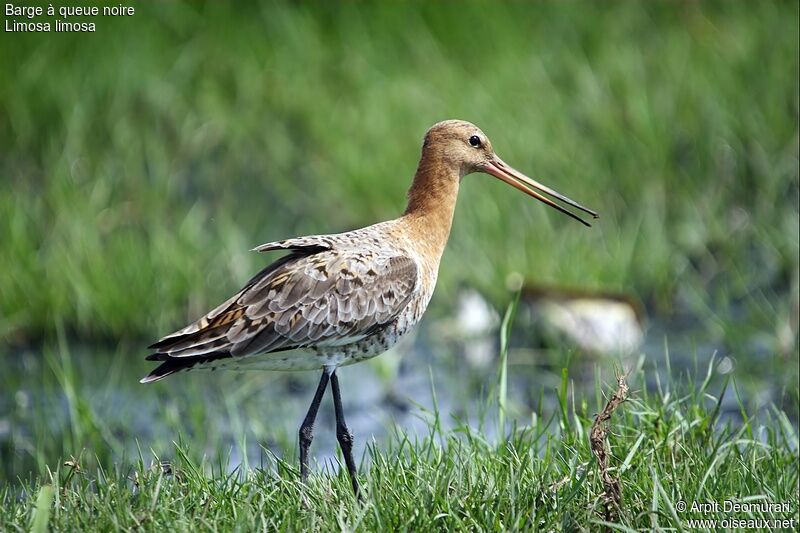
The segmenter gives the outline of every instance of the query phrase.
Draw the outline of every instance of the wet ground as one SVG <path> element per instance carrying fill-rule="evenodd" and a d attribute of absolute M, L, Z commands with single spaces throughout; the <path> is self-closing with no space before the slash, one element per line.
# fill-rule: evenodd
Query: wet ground
<path fill-rule="evenodd" d="M 78 454 L 88 441 L 108 448 L 119 460 L 138 456 L 170 458 L 179 439 L 212 458 L 229 452 L 231 464 L 262 465 L 266 449 L 279 455 L 295 448 L 297 431 L 319 377 L 312 373 L 228 373 L 195 372 L 180 374 L 151 386 L 137 383 L 148 367 L 141 359 L 144 352 L 128 345 L 111 349 L 73 347 L 26 351 L 12 361 L 12 371 L 17 378 L 0 397 L 0 445 L 6 464 L 5 478 L 22 475 L 39 464 L 52 462 L 51 454 Z M 552 333 L 552 328 L 537 327 L 536 310 L 525 304 L 519 310 L 512 334 L 508 359 L 508 424 L 546 423 L 560 411 L 558 391 L 564 386 L 562 369 L 567 369 L 568 397 L 579 413 L 595 414 L 618 369 L 643 369 L 631 383 L 632 390 L 664 390 L 686 379 L 704 380 L 711 368 L 709 393 L 714 397 L 732 377 L 749 414 L 764 412 L 776 405 L 797 425 L 798 410 L 795 398 L 797 354 L 776 354 L 759 336 L 750 340 L 745 353 L 730 349 L 725 341 L 707 342 L 713 336 L 701 322 L 686 320 L 672 323 L 644 322 L 641 346 L 626 355 L 591 354 L 574 346 L 578 343 Z M 347 421 L 356 439 L 356 453 L 360 456 L 369 442 L 380 443 L 398 429 L 414 438 L 427 436 L 436 409 L 444 429 L 464 424 L 482 427 L 489 440 L 497 437 L 498 313 L 473 295 L 464 299 L 451 318 L 426 320 L 414 335 L 392 351 L 368 363 L 342 368 L 339 372 Z M 333 459 L 336 449 L 332 405 L 326 397 L 318 418 L 312 455 L 321 463 Z M 720 421 L 736 424 L 743 416 L 736 393 L 727 393 L 721 404 Z"/>

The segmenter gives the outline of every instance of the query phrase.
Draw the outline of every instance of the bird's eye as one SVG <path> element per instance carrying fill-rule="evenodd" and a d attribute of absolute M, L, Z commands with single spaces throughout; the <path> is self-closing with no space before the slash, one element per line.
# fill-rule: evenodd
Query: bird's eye
<path fill-rule="evenodd" d="M 474 135 L 469 138 L 469 142 L 471 146 L 475 147 L 479 147 L 481 146 L 481 142 L 480 138 L 476 135 Z"/>

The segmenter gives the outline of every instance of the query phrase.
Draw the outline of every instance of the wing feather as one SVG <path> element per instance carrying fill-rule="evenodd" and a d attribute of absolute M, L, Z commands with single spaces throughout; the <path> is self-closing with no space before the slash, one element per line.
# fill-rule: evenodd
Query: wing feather
<path fill-rule="evenodd" d="M 316 251 L 330 250 L 334 246 L 332 237 L 328 235 L 316 235 L 289 239 L 261 244 L 250 251 L 262 252 L 278 250 L 291 250 L 304 251 L 312 253 Z"/>
<path fill-rule="evenodd" d="M 402 252 L 382 249 L 338 249 L 324 242 L 320 236 L 262 244 L 256 250 L 291 249 L 292 253 L 269 265 L 249 281 L 241 291 L 197 321 L 151 345 L 157 352 L 149 358 L 167 362 L 171 372 L 165 373 L 157 369 L 144 380 L 159 379 L 173 372 L 221 358 L 235 357 L 310 346 L 335 346 L 360 339 L 391 322 L 405 307 L 415 292 L 418 282 L 418 270 L 415 260 Z M 185 366 L 178 365 L 176 360 L 185 360 Z"/>

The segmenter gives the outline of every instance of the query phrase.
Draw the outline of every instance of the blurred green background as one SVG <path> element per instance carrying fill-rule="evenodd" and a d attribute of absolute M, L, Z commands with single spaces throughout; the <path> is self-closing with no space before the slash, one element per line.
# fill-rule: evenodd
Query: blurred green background
<path fill-rule="evenodd" d="M 97 19 L 97 32 L 65 34 L 3 33 L 0 37 L 0 332 L 0 356 L 17 375 L 4 378 L 6 391 L 18 391 L 59 365 L 41 363 L 41 347 L 99 346 L 118 354 L 91 363 L 130 381 L 145 369 L 143 346 L 225 299 L 270 258 L 247 252 L 259 243 L 297 235 L 343 231 L 400 215 L 425 130 L 440 119 L 463 118 L 481 126 L 505 161 L 602 214 L 590 230 L 484 175 L 466 177 L 430 314 L 448 316 L 459 287 L 474 287 L 500 309 L 510 300 L 505 281 L 512 271 L 537 284 L 626 292 L 644 303 L 649 316 L 658 320 L 686 319 L 698 323 L 704 335 L 745 359 L 753 349 L 768 354 L 768 377 L 796 389 L 798 298 L 798 2 L 589 2 L 271 3 L 136 2 L 134 17 Z M 19 409 L 20 398 L 7 395 L 0 415 Z M 21 352 L 29 359 L 14 367 Z"/>

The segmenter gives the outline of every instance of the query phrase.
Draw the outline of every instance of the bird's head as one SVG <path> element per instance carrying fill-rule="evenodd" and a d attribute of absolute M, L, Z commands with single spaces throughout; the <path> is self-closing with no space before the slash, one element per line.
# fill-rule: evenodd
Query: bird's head
<path fill-rule="evenodd" d="M 594 218 L 598 217 L 597 213 L 526 176 L 505 163 L 496 154 L 488 137 L 474 124 L 460 120 L 447 120 L 436 124 L 427 131 L 423 146 L 422 160 L 430 164 L 452 169 L 458 173 L 459 179 L 468 174 L 479 172 L 489 174 L 589 226 L 586 221 L 540 193 L 543 193 L 564 203 L 589 214 Z"/>

